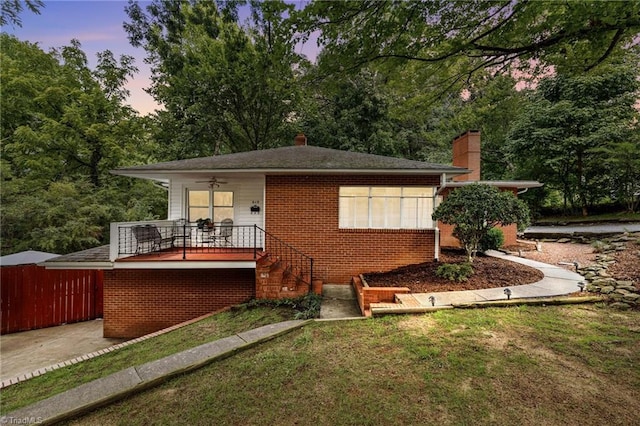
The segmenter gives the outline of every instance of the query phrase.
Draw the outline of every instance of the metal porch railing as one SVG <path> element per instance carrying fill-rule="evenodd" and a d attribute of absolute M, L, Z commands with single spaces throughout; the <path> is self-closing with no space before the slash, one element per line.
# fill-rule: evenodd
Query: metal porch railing
<path fill-rule="evenodd" d="M 230 226 L 220 223 L 215 223 L 212 227 L 204 226 L 182 220 L 176 221 L 166 221 L 123 223 L 117 224 L 118 247 L 117 256 L 119 258 L 158 252 L 179 251 L 183 260 L 189 259 L 189 255 L 207 253 L 231 253 L 243 251 L 249 251 L 253 253 L 253 258 L 257 259 L 259 255 L 265 255 L 274 262 L 278 262 L 285 270 L 310 286 L 313 280 L 313 259 L 271 234 L 256 225 L 236 225 Z"/>

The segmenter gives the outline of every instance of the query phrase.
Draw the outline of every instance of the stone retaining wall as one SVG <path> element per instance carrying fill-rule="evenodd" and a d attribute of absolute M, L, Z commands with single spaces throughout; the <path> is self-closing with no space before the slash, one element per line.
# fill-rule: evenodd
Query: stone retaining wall
<path fill-rule="evenodd" d="M 627 243 L 640 240 L 640 233 L 633 234 L 625 234 L 607 238 L 600 240 L 593 240 L 592 245 L 600 252 L 596 254 L 596 262 L 594 265 L 578 268 L 578 272 L 587 280 L 586 291 L 605 295 L 612 302 L 610 306 L 620 309 L 640 308 L 640 290 L 635 286 L 633 281 L 625 280 L 615 280 L 608 271 L 608 267 L 616 263 L 615 253 L 626 249 Z"/>
<path fill-rule="evenodd" d="M 590 266 L 578 267 L 578 273 L 584 277 L 586 282 L 586 291 L 603 295 L 607 297 L 611 302 L 611 306 L 620 309 L 640 308 L 640 291 L 633 281 L 623 280 L 615 280 L 608 271 L 609 267 L 616 263 L 615 253 L 626 250 L 627 242 L 640 241 L 640 233 L 633 233 L 614 236 L 605 238 L 601 235 L 597 237 L 593 236 L 587 239 L 583 234 L 576 238 L 572 238 L 572 241 L 582 243 L 589 242 L 599 251 L 596 255 L 596 263 Z M 568 242 L 566 239 L 561 242 Z"/>

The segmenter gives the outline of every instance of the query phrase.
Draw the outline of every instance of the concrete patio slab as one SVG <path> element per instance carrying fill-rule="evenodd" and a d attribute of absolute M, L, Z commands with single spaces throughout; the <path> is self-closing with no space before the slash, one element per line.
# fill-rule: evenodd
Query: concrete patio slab
<path fill-rule="evenodd" d="M 40 369 L 44 370 L 50 366 L 73 359 L 80 356 L 107 348 L 124 341 L 124 339 L 115 339 L 103 338 L 103 320 L 93 320 L 78 323 L 8 334 L 0 336 L 0 355 L 2 359 L 0 366 L 0 382 L 25 375 Z"/>

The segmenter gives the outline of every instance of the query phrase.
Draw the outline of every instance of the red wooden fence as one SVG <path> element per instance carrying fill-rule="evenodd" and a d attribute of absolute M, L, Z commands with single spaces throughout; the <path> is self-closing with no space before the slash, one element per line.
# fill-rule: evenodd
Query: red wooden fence
<path fill-rule="evenodd" d="M 50 270 L 34 265 L 23 265 L 21 266 L 7 266 L 0 268 L 1 329 L 0 334 L 29 330 L 94 319 L 103 315 L 102 295 L 103 291 L 103 272 L 94 270 Z"/>

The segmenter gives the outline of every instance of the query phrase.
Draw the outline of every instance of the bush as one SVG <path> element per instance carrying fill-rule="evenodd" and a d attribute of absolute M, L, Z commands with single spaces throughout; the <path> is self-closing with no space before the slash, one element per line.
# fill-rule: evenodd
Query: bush
<path fill-rule="evenodd" d="M 285 307 L 293 309 L 295 313 L 294 319 L 310 319 L 319 317 L 322 297 L 313 293 L 309 293 L 305 295 L 295 298 L 271 299 L 251 299 L 246 305 L 248 308 L 264 306 L 277 307 Z"/>
<path fill-rule="evenodd" d="M 447 279 L 451 281 L 455 281 L 460 282 L 467 281 L 469 276 L 473 275 L 473 269 L 470 263 L 462 263 L 458 264 L 443 264 L 438 267 L 436 271 L 436 276 Z"/>
<path fill-rule="evenodd" d="M 479 247 L 482 252 L 489 250 L 498 250 L 503 246 L 504 242 L 504 235 L 502 230 L 494 227 L 489 230 L 481 239 L 480 242 Z"/>

